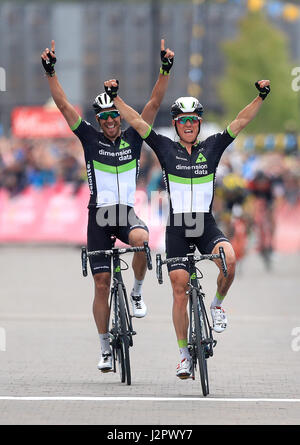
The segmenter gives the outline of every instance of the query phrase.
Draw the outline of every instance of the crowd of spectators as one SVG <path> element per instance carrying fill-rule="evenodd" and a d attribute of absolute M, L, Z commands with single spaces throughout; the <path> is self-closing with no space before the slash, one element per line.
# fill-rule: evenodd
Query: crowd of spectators
<path fill-rule="evenodd" d="M 81 144 L 77 138 L 48 140 L 23 140 L 12 138 L 0 137 L 0 188 L 7 190 L 12 197 L 22 192 L 26 187 L 31 186 L 38 188 L 60 182 L 70 183 L 74 184 L 74 193 L 86 180 L 85 162 Z M 279 151 L 261 153 L 237 149 L 233 146 L 224 153 L 218 169 L 216 186 L 225 189 L 235 188 L 235 184 L 245 184 L 241 189 L 255 179 L 255 175 L 259 174 L 268 177 L 272 186 L 272 196 L 277 199 L 285 199 L 293 205 L 300 200 L 300 154 L 287 155 Z M 142 150 L 140 162 L 140 172 L 138 182 L 138 188 L 145 190 L 150 200 L 151 192 L 164 189 L 161 168 L 155 154 L 145 145 Z"/>
<path fill-rule="evenodd" d="M 86 179 L 85 166 L 83 152 L 81 144 L 76 139 L 52 140 L 23 140 L 12 138 L 0 137 L 0 187 L 5 189 L 13 196 L 17 195 L 30 185 L 39 188 L 47 185 L 51 185 L 60 181 L 73 183 L 76 190 Z"/>

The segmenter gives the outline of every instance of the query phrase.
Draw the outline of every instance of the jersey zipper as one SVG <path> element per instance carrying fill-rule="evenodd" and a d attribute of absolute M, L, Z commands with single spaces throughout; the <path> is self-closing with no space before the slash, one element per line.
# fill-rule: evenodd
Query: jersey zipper
<path fill-rule="evenodd" d="M 191 154 L 188 153 L 189 157 L 190 165 L 190 172 L 191 188 L 191 199 L 190 210 L 192 214 L 193 204 L 193 189 L 192 172 L 192 151 L 191 149 Z"/>
<path fill-rule="evenodd" d="M 191 154 L 189 154 L 188 149 L 187 151 L 186 147 L 179 143 L 181 146 L 181 147 L 185 148 L 186 151 L 188 156 L 189 156 L 190 167 L 190 171 L 191 187 L 191 197 L 190 210 L 192 214 L 192 210 L 193 206 L 192 207 L 193 201 L 193 190 L 192 173 L 192 148 L 191 150 Z"/>
<path fill-rule="evenodd" d="M 119 181 L 118 164 L 118 156 L 116 154 L 116 148 L 115 141 L 113 141 L 114 151 L 115 151 L 116 167 L 117 182 L 118 194 L 118 203 L 120 206 L 120 190 Z"/>
<path fill-rule="evenodd" d="M 191 185 L 191 211 L 192 213 L 193 205 L 193 188 L 192 173 L 192 153 L 191 151 L 190 160 L 190 165 L 191 169 L 190 167 Z"/>

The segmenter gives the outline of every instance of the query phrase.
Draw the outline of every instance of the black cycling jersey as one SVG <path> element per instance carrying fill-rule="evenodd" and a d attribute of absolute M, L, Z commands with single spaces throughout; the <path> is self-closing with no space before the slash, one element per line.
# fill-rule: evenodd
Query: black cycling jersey
<path fill-rule="evenodd" d="M 170 213 L 166 229 L 166 253 L 168 258 L 184 256 L 188 253 L 190 243 L 194 243 L 201 253 L 211 253 L 215 245 L 228 240 L 217 226 L 212 214 L 212 205 L 214 194 L 216 170 L 222 155 L 227 146 L 234 140 L 234 136 L 231 132 L 229 127 L 222 132 L 209 137 L 204 141 L 195 143 L 192 147 L 191 155 L 179 142 L 175 142 L 165 136 L 159 135 L 150 129 L 144 138 L 145 142 L 154 150 L 160 162 L 166 187 L 170 200 Z M 179 262 L 168 266 L 169 271 L 180 269 L 186 269 L 186 263 Z"/>
<path fill-rule="evenodd" d="M 158 158 L 162 168 L 167 191 L 170 197 L 172 214 L 193 212 L 210 213 L 212 209 L 216 170 L 222 155 L 227 146 L 235 139 L 229 127 L 221 133 L 215 134 L 200 142 L 200 141 L 193 145 L 191 155 L 188 152 L 185 147 L 178 142 L 173 141 L 169 138 L 155 133 L 152 129 L 149 129 L 149 133 L 145 135 L 144 140 L 155 152 Z"/>
<path fill-rule="evenodd" d="M 80 118 L 76 124 L 72 128 L 73 132 L 80 140 L 83 146 L 85 158 L 90 195 L 89 208 L 121 204 L 133 207 L 134 203 L 136 184 L 139 168 L 139 159 L 143 140 L 135 130 L 131 127 L 122 132 L 120 136 L 113 142 L 106 138 L 102 132 L 96 130 L 91 124 Z"/>

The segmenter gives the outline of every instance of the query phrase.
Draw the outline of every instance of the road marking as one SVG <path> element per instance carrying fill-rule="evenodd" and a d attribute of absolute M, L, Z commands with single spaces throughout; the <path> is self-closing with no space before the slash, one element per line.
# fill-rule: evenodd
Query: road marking
<path fill-rule="evenodd" d="M 289 399 L 281 398 L 225 398 L 183 397 L 120 397 L 74 396 L 0 396 L 0 400 L 13 401 L 96 401 L 94 402 L 103 401 L 150 401 L 161 402 L 186 401 L 229 402 L 237 402 L 239 403 L 244 402 L 249 403 L 247 402 L 286 403 L 300 403 L 300 399 L 293 398 Z"/>

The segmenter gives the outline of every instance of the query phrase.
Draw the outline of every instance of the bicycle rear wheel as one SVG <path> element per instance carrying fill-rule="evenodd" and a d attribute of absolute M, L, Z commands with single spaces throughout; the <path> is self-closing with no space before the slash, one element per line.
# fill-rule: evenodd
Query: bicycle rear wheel
<path fill-rule="evenodd" d="M 198 295 L 196 289 L 192 289 L 192 302 L 194 322 L 196 354 L 199 367 L 200 376 L 202 391 L 204 396 L 207 396 L 209 393 L 209 386 L 208 375 L 207 362 L 205 356 L 205 340 L 208 336 L 207 327 L 205 323 L 205 318 L 202 312 Z"/>
<path fill-rule="evenodd" d="M 131 385 L 131 370 L 130 361 L 129 346 L 130 342 L 129 333 L 129 328 L 126 315 L 125 302 L 124 296 L 123 289 L 121 284 L 119 284 L 118 289 L 119 312 L 120 328 L 121 333 L 120 338 L 120 356 L 123 357 L 123 361 L 125 374 L 125 378 L 127 385 Z"/>

